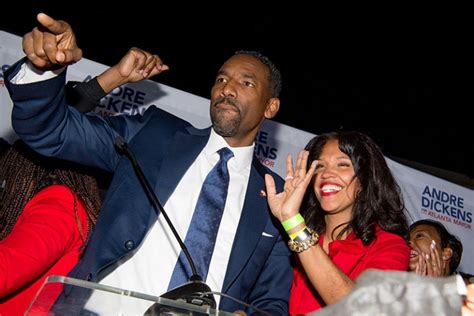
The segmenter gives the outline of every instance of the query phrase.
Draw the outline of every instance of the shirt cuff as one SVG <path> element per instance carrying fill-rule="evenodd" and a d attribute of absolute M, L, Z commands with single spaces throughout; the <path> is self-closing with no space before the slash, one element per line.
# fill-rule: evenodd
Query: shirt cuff
<path fill-rule="evenodd" d="M 49 71 L 43 71 L 39 70 L 28 60 L 22 64 L 20 69 L 16 75 L 12 78 L 11 82 L 14 84 L 25 84 L 34 83 L 51 79 L 57 76 L 63 72 L 66 67 L 66 65 L 56 70 Z"/>

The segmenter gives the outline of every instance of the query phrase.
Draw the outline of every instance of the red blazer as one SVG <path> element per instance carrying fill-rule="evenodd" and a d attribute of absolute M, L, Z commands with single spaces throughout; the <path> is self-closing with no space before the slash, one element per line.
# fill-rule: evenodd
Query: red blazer
<path fill-rule="evenodd" d="M 407 271 L 408 269 L 410 250 L 406 242 L 402 237 L 382 230 L 377 227 L 376 234 L 376 239 L 368 246 L 363 245 L 360 239 L 355 239 L 355 234 L 351 233 L 346 240 L 335 240 L 329 244 L 329 256 L 335 265 L 353 281 L 365 270 L 370 269 Z M 301 266 L 297 265 L 294 270 L 294 276 L 289 305 L 290 315 L 301 315 L 315 311 L 325 306 L 324 302 L 318 296 L 317 292 L 312 286 Z M 319 243 L 322 247 L 324 236 L 322 233 Z"/>
<path fill-rule="evenodd" d="M 47 277 L 51 275 L 66 275 L 78 261 L 83 243 L 76 218 L 78 218 L 85 236 L 87 229 L 87 214 L 84 204 L 76 195 L 77 207 L 77 215 L 74 210 L 74 194 L 69 188 L 59 185 L 52 185 L 40 191 L 28 202 L 14 227 L 8 236 L 0 242 L 0 315 L 22 315 Z"/>

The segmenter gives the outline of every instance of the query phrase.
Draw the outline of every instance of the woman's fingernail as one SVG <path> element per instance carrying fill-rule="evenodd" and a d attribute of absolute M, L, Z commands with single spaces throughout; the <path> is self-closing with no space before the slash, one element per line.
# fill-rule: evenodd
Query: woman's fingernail
<path fill-rule="evenodd" d="M 430 246 L 432 250 L 433 249 L 436 247 L 436 243 L 433 239 Z"/>

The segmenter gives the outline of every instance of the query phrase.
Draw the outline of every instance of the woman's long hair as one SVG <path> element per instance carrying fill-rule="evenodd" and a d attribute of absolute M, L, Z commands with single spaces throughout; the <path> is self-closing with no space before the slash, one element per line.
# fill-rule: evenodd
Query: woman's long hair
<path fill-rule="evenodd" d="M 97 183 L 86 168 L 82 166 L 61 160 L 41 156 L 30 149 L 23 142 L 18 140 L 8 149 L 4 152 L 0 158 L 0 240 L 3 240 L 11 231 L 29 200 L 42 189 L 53 184 L 61 184 L 67 186 L 80 197 L 85 204 L 87 212 L 88 224 L 86 235 L 82 236 L 83 232 L 78 217 L 76 212 L 76 216 L 80 233 L 85 241 L 97 219 L 101 202 Z"/>
<path fill-rule="evenodd" d="M 360 184 L 360 190 L 356 195 L 353 210 L 352 219 L 335 238 L 340 239 L 346 232 L 353 231 L 362 241 L 364 245 L 370 244 L 375 238 L 375 230 L 377 224 L 384 230 L 401 236 L 406 239 L 408 232 L 408 224 L 405 212 L 405 208 L 400 189 L 387 165 L 384 157 L 380 149 L 370 137 L 359 132 L 341 131 L 319 135 L 310 140 L 305 149 L 309 151 L 308 168 L 314 160 L 318 159 L 325 144 L 331 140 L 337 140 L 339 148 L 342 152 L 349 156 L 352 162 L 356 177 Z M 311 186 L 306 195 L 302 209 L 302 213 L 308 225 L 320 233 L 332 234 L 326 231 L 325 217 L 326 213 L 321 207 Z"/>

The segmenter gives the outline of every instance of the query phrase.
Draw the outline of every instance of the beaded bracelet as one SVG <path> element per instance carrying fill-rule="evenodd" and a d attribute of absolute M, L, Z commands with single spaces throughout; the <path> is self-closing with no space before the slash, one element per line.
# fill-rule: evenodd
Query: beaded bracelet
<path fill-rule="evenodd" d="M 293 251 L 299 253 L 308 249 L 313 246 L 319 242 L 319 235 L 314 231 L 309 228 L 305 228 L 302 233 L 298 234 L 298 236 L 293 240 L 290 239 L 288 242 L 289 249 Z"/>

